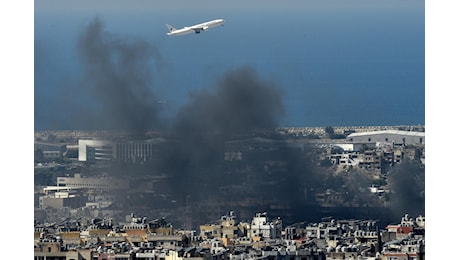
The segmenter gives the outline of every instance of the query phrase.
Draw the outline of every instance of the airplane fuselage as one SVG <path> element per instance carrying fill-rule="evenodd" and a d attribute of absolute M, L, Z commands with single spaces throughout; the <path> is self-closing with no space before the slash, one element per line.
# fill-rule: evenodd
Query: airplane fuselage
<path fill-rule="evenodd" d="M 170 25 L 166 25 L 169 31 L 169 32 L 166 34 L 171 36 L 178 35 L 184 35 L 192 33 L 200 33 L 201 31 L 205 31 L 211 28 L 224 25 L 224 20 L 222 19 L 218 19 L 210 21 L 191 26 L 187 26 L 180 29 L 176 29 Z"/>

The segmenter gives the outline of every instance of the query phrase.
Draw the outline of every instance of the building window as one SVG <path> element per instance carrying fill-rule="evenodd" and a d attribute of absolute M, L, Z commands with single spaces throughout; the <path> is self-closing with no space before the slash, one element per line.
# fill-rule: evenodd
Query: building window
<path fill-rule="evenodd" d="M 424 143 L 423 142 L 423 138 L 420 138 L 419 141 L 420 144 Z"/>
<path fill-rule="evenodd" d="M 388 138 L 385 138 L 385 141 L 388 142 Z"/>
<path fill-rule="evenodd" d="M 371 142 L 371 138 L 368 138 L 368 142 Z"/>

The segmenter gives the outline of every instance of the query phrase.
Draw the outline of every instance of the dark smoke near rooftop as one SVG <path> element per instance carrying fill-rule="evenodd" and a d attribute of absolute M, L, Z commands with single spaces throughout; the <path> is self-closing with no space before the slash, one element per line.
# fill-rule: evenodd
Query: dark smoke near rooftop
<path fill-rule="evenodd" d="M 95 120 L 96 128 L 106 128 L 128 130 L 142 132 L 159 126 L 159 108 L 157 100 L 152 91 L 153 84 L 152 69 L 152 63 L 161 64 L 161 58 L 158 51 L 153 45 L 141 40 L 137 40 L 118 37 L 109 33 L 104 30 L 102 22 L 96 18 L 86 28 L 79 39 L 78 48 L 82 64 L 84 76 L 83 84 L 100 104 L 102 111 L 101 116 Z"/>
<path fill-rule="evenodd" d="M 389 186 L 392 192 L 389 208 L 390 208 L 391 212 L 395 217 L 404 215 L 406 213 L 412 216 L 425 215 L 425 171 L 423 165 L 412 161 L 404 160 L 398 165 L 394 166 L 388 177 Z"/>

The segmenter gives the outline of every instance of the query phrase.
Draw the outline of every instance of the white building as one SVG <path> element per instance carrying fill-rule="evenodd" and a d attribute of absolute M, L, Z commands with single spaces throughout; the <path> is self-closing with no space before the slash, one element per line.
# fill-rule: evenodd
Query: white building
<path fill-rule="evenodd" d="M 370 144 L 374 145 L 378 143 L 391 143 L 395 145 L 418 145 L 425 144 L 425 132 L 406 131 L 396 130 L 381 130 L 383 131 L 363 132 L 357 133 L 353 133 L 347 136 L 347 140 L 353 143 Z"/>
<path fill-rule="evenodd" d="M 140 162 L 153 160 L 159 157 L 159 155 L 164 147 L 167 147 L 167 142 L 161 138 L 155 139 L 130 141 L 116 142 L 105 140 L 79 140 L 78 145 L 79 161 L 108 161 L 112 160 L 124 162 Z"/>
<path fill-rule="evenodd" d="M 266 213 L 257 213 L 256 215 L 251 222 L 249 236 L 252 237 L 258 236 L 264 238 L 271 238 L 269 239 L 281 238 L 282 225 L 282 221 L 279 219 L 269 222 L 268 218 Z"/>
<path fill-rule="evenodd" d="M 78 140 L 78 150 L 79 154 L 78 159 L 80 161 L 89 161 L 110 160 L 114 159 L 113 142 L 104 140 Z"/>

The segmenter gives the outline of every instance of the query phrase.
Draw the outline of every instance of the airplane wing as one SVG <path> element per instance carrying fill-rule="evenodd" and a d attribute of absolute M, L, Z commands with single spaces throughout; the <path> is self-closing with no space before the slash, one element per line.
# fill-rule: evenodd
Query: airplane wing
<path fill-rule="evenodd" d="M 200 33 L 201 31 L 205 31 L 209 29 L 209 26 L 193 26 L 191 27 L 187 27 L 190 29 L 194 30 L 196 34 L 197 33 Z"/>

